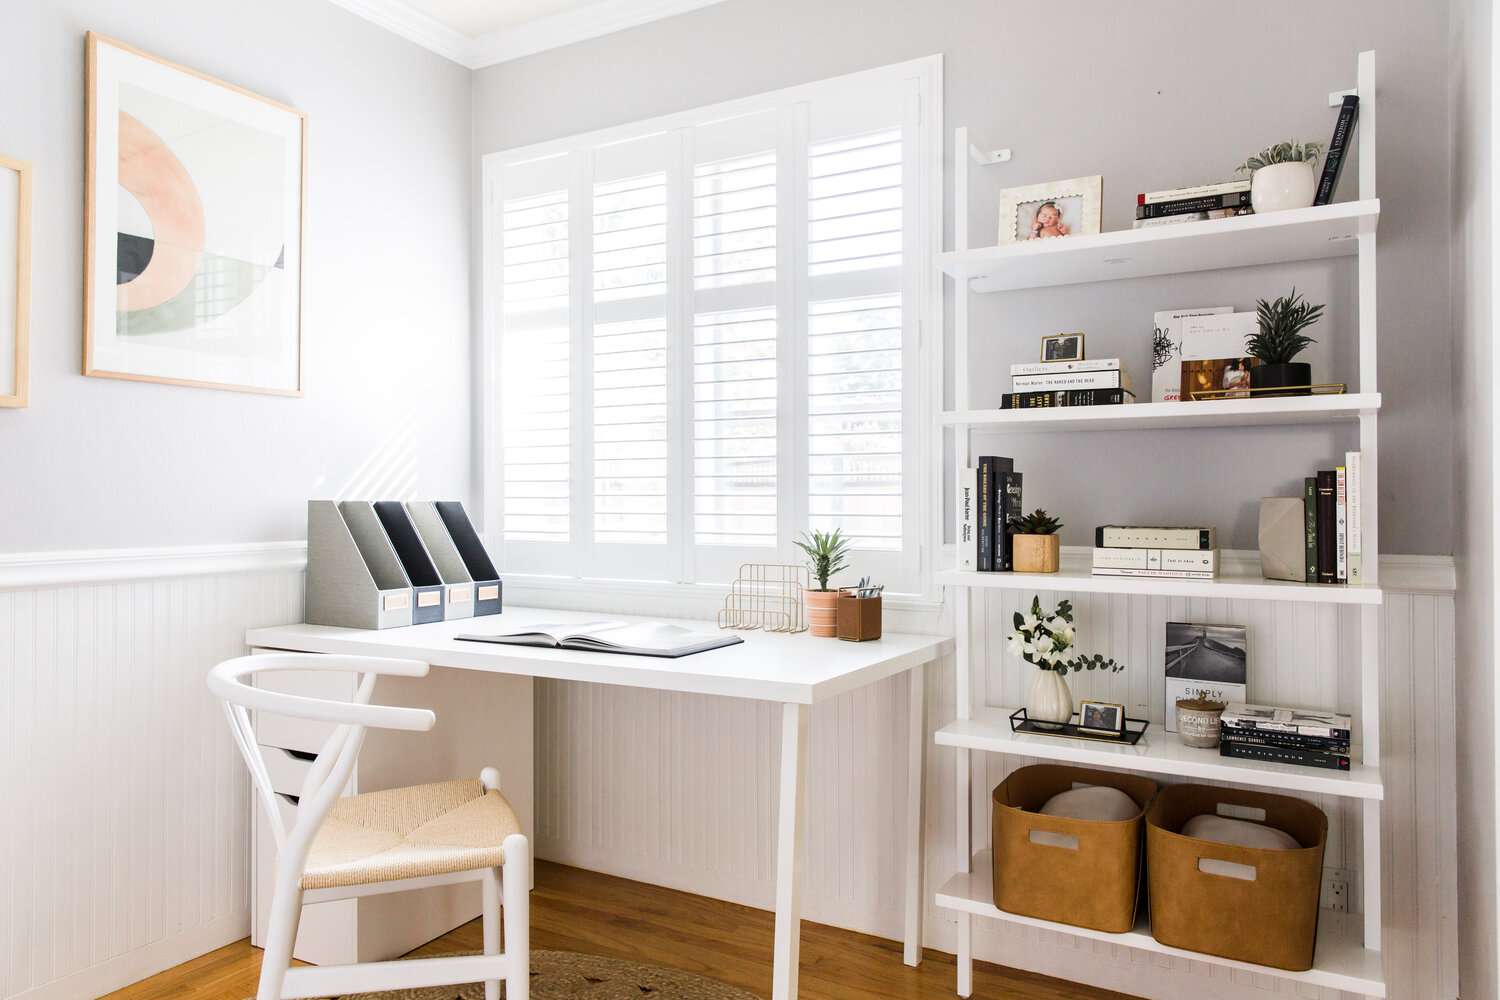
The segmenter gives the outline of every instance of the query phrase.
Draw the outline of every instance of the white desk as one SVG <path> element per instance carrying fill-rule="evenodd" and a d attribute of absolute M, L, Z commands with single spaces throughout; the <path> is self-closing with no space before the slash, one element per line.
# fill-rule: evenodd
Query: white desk
<path fill-rule="evenodd" d="M 745 643 L 677 659 L 666 659 L 458 641 L 455 634 L 513 632 L 534 624 L 579 622 L 624 616 L 525 608 L 509 608 L 500 616 L 375 631 L 298 624 L 248 630 L 245 642 L 253 648 L 413 658 L 446 668 L 772 701 L 783 704 L 777 832 L 773 1000 L 791 1000 L 797 996 L 800 925 L 800 895 L 805 855 L 804 817 L 810 705 L 904 672 L 909 674 L 910 704 L 906 814 L 905 961 L 917 965 L 921 954 L 922 876 L 922 807 L 925 737 L 922 666 L 953 650 L 951 637 L 889 633 L 874 642 L 853 643 L 801 634 L 742 633 Z M 710 622 L 680 622 L 703 631 L 714 627 Z"/>

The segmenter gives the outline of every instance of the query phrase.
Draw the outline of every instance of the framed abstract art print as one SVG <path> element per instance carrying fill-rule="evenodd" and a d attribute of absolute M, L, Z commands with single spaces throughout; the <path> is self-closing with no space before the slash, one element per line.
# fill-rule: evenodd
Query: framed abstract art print
<path fill-rule="evenodd" d="M 284 395 L 302 393 L 302 238 L 305 204 L 305 115 L 294 109 L 91 32 L 88 36 L 84 375 Z"/>
<path fill-rule="evenodd" d="M 27 163 L 0 155 L 0 407 L 26 407 L 28 399 L 28 323 L 29 311 L 31 168 Z"/>

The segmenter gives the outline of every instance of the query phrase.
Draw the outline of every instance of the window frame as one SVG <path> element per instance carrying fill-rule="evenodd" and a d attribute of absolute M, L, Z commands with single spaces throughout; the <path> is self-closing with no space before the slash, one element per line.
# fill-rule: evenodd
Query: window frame
<path fill-rule="evenodd" d="M 499 368 L 504 321 L 499 285 L 503 274 L 502 172 L 513 165 L 560 156 L 575 166 L 588 159 L 574 154 L 764 112 L 794 116 L 810 102 L 853 98 L 871 85 L 897 89 L 908 106 L 902 110 L 905 204 L 913 216 L 905 225 L 900 290 L 907 343 L 903 352 L 903 455 L 903 547 L 899 585 L 886 588 L 929 605 L 939 596 L 932 582 L 934 560 L 942 544 L 942 454 L 937 425 L 944 336 L 942 279 L 935 265 L 943 234 L 942 55 L 931 56 L 546 142 L 487 154 L 482 159 L 482 308 L 480 393 L 476 425 L 482 531 L 504 568 L 508 545 L 503 536 L 503 446 Z M 778 220 L 793 212 L 799 223 L 777 235 L 793 252 L 778 254 L 777 311 L 784 332 L 778 342 L 795 350 L 778 419 L 780 441 L 791 448 L 778 483 L 778 546 L 754 550 L 764 562 L 802 561 L 790 542 L 799 529 L 787 515 L 789 491 L 806 491 L 808 442 L 804 400 L 794 420 L 787 404 L 794 395 L 806 395 L 808 287 L 806 205 L 779 206 Z M 505 573 L 517 583 L 567 580 L 579 592 L 619 590 L 621 584 L 640 584 L 643 592 L 692 594 L 726 588 L 733 573 L 700 564 L 693 540 L 691 510 L 666 550 L 677 571 L 677 582 L 588 575 L 585 555 L 594 548 L 584 493 L 592 494 L 593 469 L 582 469 L 583 456 L 575 443 L 570 542 L 532 543 L 557 547 L 557 573 Z M 589 274 L 574 274 L 570 321 L 585 328 L 582 344 L 574 342 L 573 372 L 592 364 L 591 295 L 580 294 L 580 283 L 593 280 Z M 777 146 L 777 170 L 794 170 L 801 176 L 793 190 L 806 201 L 806 161 L 811 147 L 803 113 L 803 130 Z M 694 163 L 685 148 L 668 166 L 668 182 L 691 205 Z M 672 419 L 671 431 L 688 435 L 677 441 L 676 456 L 691 469 L 694 444 L 691 420 Z M 691 356 L 693 309 L 668 292 L 667 312 L 675 310 Z M 592 411 L 577 381 L 572 387 L 575 428 L 592 421 Z M 669 273 L 669 281 L 692 283 L 692 254 Z M 687 497 L 668 495 L 669 517 L 679 518 Z M 571 238 L 581 238 L 585 221 L 570 213 Z M 798 276 L 790 281 L 779 269 L 791 257 Z M 585 188 L 589 177 L 573 175 L 568 189 Z"/>

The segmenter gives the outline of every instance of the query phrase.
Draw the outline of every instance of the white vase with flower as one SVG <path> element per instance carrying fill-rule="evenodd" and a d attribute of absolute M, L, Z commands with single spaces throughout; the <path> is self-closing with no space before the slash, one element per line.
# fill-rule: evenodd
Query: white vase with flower
<path fill-rule="evenodd" d="M 1121 671 L 1125 666 L 1100 655 L 1071 655 L 1075 639 L 1074 619 L 1071 602 L 1063 600 L 1051 615 L 1043 613 L 1039 598 L 1034 597 L 1029 614 L 1016 612 L 1013 617 L 1013 629 L 1008 639 L 1010 652 L 1039 668 L 1031 687 L 1026 709 L 1027 720 L 1042 728 L 1057 729 L 1071 720 L 1073 713 L 1073 700 L 1065 675 L 1070 671 L 1094 670 Z"/>

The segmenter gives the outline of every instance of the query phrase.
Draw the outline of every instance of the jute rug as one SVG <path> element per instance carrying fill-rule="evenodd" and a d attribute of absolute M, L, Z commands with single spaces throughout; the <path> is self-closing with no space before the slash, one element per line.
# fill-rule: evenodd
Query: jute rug
<path fill-rule="evenodd" d="M 569 997 L 590 1000 L 759 1000 L 756 995 L 711 979 L 669 968 L 598 956 L 570 952 L 537 950 L 531 953 L 530 993 L 535 1000 L 564 1000 Z M 476 983 L 459 986 L 430 987 L 345 995 L 337 1000 L 484 1000 L 484 985 Z"/>

